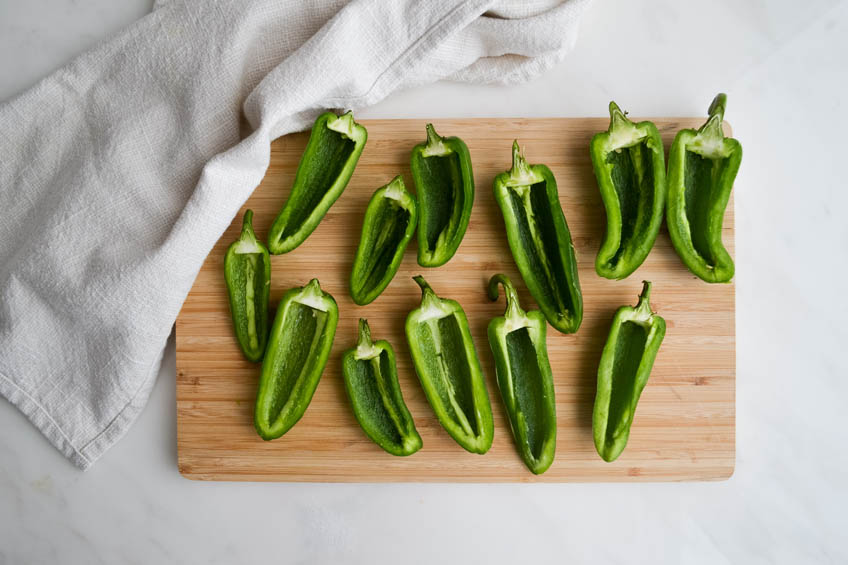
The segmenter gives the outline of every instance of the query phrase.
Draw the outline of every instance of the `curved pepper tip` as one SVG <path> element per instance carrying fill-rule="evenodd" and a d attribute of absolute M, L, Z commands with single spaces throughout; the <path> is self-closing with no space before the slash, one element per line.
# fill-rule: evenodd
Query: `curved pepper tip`
<path fill-rule="evenodd" d="M 520 307 L 516 289 L 507 275 L 500 273 L 491 277 L 488 286 L 488 296 L 491 301 L 496 301 L 499 295 L 498 286 L 503 286 L 506 297 L 506 301 L 505 316 L 510 317 L 524 314 Z"/>
<path fill-rule="evenodd" d="M 426 294 L 428 292 L 426 291 L 433 292 L 432 289 L 422 275 L 418 275 L 413 277 L 413 279 L 416 283 L 420 287 L 422 291 L 422 295 Z"/>
<path fill-rule="evenodd" d="M 499 296 L 499 284 L 506 278 L 506 283 L 504 285 L 509 283 L 509 279 L 505 275 L 501 274 L 496 274 L 491 277 L 488 283 L 487 288 L 487 292 L 488 298 L 492 301 L 496 301 Z"/>
<path fill-rule="evenodd" d="M 651 281 L 643 280 L 643 287 L 641 292 L 638 298 L 637 308 L 646 308 L 651 311 L 650 302 L 650 297 L 652 285 Z"/>

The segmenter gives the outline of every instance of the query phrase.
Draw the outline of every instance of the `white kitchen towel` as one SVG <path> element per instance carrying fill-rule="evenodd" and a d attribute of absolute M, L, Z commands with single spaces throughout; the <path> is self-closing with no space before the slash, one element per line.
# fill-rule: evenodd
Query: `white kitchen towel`
<path fill-rule="evenodd" d="M 19 408 L 63 454 L 85 469 L 125 433 L 147 401 L 171 327 L 206 255 L 262 178 L 269 162 L 270 142 L 280 135 L 307 128 L 322 109 L 360 109 L 397 90 L 443 78 L 480 83 L 525 81 L 558 61 L 575 41 L 578 19 L 588 0 L 528 2 L 432 0 L 168 0 L 148 16 L 76 59 L 0 109 L 0 393 Z M 253 131 L 242 141 L 239 133 L 242 110 Z"/>

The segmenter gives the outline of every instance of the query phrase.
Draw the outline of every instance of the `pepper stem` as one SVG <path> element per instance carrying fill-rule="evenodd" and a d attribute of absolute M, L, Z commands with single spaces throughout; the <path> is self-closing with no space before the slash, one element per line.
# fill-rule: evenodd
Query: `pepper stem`
<path fill-rule="evenodd" d="M 626 115 L 614 101 L 609 102 L 610 123 L 609 130 L 610 131 L 623 128 L 632 123 L 626 116 Z"/>
<path fill-rule="evenodd" d="M 360 318 L 358 323 L 359 331 L 359 335 L 357 344 L 357 348 L 370 349 L 373 344 L 372 342 L 370 328 L 366 319 Z"/>
<path fill-rule="evenodd" d="M 725 112 L 727 100 L 727 95 L 724 93 L 719 93 L 713 100 L 710 105 L 708 111 L 709 116 L 711 117 L 718 114 L 720 120 L 722 120 Z"/>
<path fill-rule="evenodd" d="M 525 312 L 521 309 L 517 293 L 510 279 L 505 275 L 500 273 L 491 277 L 488 286 L 488 295 L 490 300 L 494 301 L 498 299 L 498 285 L 503 286 L 506 297 L 506 305 L 504 317 L 508 318 L 525 317 Z"/>
<path fill-rule="evenodd" d="M 323 292 L 320 286 L 319 280 L 316 278 L 312 278 L 303 288 L 308 294 L 312 294 L 320 296 Z"/>
<path fill-rule="evenodd" d="M 521 151 L 517 140 L 514 139 L 512 151 L 513 152 L 512 159 L 512 167 L 510 171 L 510 176 L 521 178 L 531 176 L 530 168 L 526 160 Z"/>
<path fill-rule="evenodd" d="M 420 274 L 412 278 L 419 286 L 422 290 L 422 305 L 429 302 L 438 301 L 438 297 L 426 281 Z"/>
<path fill-rule="evenodd" d="M 636 308 L 642 310 L 647 310 L 648 312 L 652 312 L 650 305 L 650 298 L 652 283 L 646 280 L 643 283 L 643 288 L 638 300 Z"/>
<path fill-rule="evenodd" d="M 427 142 L 428 146 L 436 146 L 442 142 L 442 138 L 436 131 L 432 123 L 426 124 Z"/>
<path fill-rule="evenodd" d="M 401 175 L 396 175 L 385 187 L 385 191 L 384 196 L 396 200 L 401 200 L 406 191 L 405 185 Z"/>
<path fill-rule="evenodd" d="M 253 218 L 253 212 L 251 209 L 247 209 L 243 217 L 243 223 L 241 232 L 240 239 L 244 241 L 253 241 L 256 239 L 252 224 Z"/>
<path fill-rule="evenodd" d="M 327 123 L 328 129 L 341 133 L 345 137 L 349 139 L 353 139 L 353 130 L 355 125 L 354 117 L 351 109 L 344 114 L 334 119 L 330 119 Z"/>
<path fill-rule="evenodd" d="M 263 249 L 262 245 L 258 241 L 254 232 L 252 223 L 253 217 L 253 211 L 248 209 L 244 214 L 242 227 L 240 235 L 238 239 L 234 244 L 234 251 L 238 254 L 248 254 L 261 253 Z"/>
<path fill-rule="evenodd" d="M 704 134 L 709 137 L 714 137 L 719 139 L 724 138 L 722 126 L 723 118 L 726 108 L 727 95 L 723 93 L 719 93 L 713 100 L 708 109 L 709 117 L 702 127 L 699 130 L 699 134 Z"/>

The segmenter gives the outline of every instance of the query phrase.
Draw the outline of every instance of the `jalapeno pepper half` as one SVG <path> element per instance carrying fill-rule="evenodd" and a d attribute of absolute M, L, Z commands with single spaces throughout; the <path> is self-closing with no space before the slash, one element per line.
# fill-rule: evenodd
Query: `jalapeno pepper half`
<path fill-rule="evenodd" d="M 224 262 L 224 271 L 234 329 L 238 343 L 245 357 L 251 361 L 260 361 L 265 351 L 268 332 L 268 305 L 270 286 L 270 261 L 268 249 L 256 238 L 252 224 L 253 214 L 252 210 L 247 210 L 244 215 L 241 236 L 228 247 Z"/>
<path fill-rule="evenodd" d="M 503 214 L 509 246 L 524 281 L 550 324 L 564 334 L 576 332 L 582 322 L 583 307 L 575 253 L 567 223 L 560 204 L 556 181 L 550 169 L 542 164 L 527 165 L 516 140 L 513 145 L 513 165 L 509 171 L 499 174 L 494 181 L 494 196 Z"/>
<path fill-rule="evenodd" d="M 339 117 L 330 111 L 319 115 L 314 124 L 306 147 L 300 161 L 289 197 L 273 224 L 269 233 L 268 248 L 272 254 L 287 253 L 299 246 L 312 233 L 331 206 L 341 194 L 349 181 L 367 140 L 367 130 L 355 121 L 351 112 Z"/>
<path fill-rule="evenodd" d="M 398 380 L 394 350 L 386 340 L 372 341 L 367 320 L 359 319 L 359 337 L 356 347 L 347 350 L 343 355 L 342 362 L 345 386 L 352 403 L 354 415 L 367 436 L 388 453 L 400 456 L 410 456 L 422 447 L 422 440 L 416 429 L 411 415 L 403 399 Z"/>
<path fill-rule="evenodd" d="M 535 474 L 541 474 L 549 468 L 555 457 L 557 426 L 553 377 L 547 354 L 546 341 L 546 319 L 539 310 L 525 311 L 521 309 L 516 291 L 508 277 L 502 273 L 491 277 L 488 287 L 488 295 L 491 300 L 497 300 L 499 284 L 503 286 L 506 297 L 506 310 L 504 316 L 492 319 L 488 326 L 488 338 L 495 362 L 498 386 L 506 409 L 515 443 L 527 467 Z"/>
<path fill-rule="evenodd" d="M 621 306 L 615 314 L 607 341 L 604 347 L 598 371 L 597 388 L 593 414 L 593 430 L 594 442 L 598 453 L 606 461 L 613 461 L 619 456 L 626 446 L 638 400 L 648 380 L 656 356 L 665 334 L 666 326 L 664 319 L 651 310 L 650 302 L 651 282 L 645 281 L 636 307 Z"/>
<path fill-rule="evenodd" d="M 420 205 L 420 225 L 418 229 L 418 264 L 424 267 L 437 267 L 449 261 L 456 252 L 466 232 L 474 200 L 474 184 L 470 153 L 465 143 L 458 137 L 442 137 L 437 134 L 432 124 L 427 124 L 427 141 L 414 147 L 411 156 L 411 169 Z"/>
<path fill-rule="evenodd" d="M 278 438 L 288 431 L 304 414 L 312 398 L 330 354 L 338 320 L 338 307 L 332 296 L 322 290 L 317 279 L 312 279 L 306 286 L 292 289 L 286 292 L 279 303 L 262 368 L 255 410 L 255 427 L 260 436 L 266 440 Z"/>
<path fill-rule="evenodd" d="M 636 270 L 646 258 L 654 244 L 662 222 L 666 193 L 666 182 L 664 148 L 659 132 L 653 122 L 645 121 L 633 124 L 614 102 L 610 102 L 610 125 L 608 131 L 596 134 L 590 142 L 590 153 L 596 177 L 606 212 L 607 229 L 595 262 L 596 271 L 600 276 L 611 279 L 623 279 Z"/>
<path fill-rule="evenodd" d="M 405 250 L 415 231 L 418 218 L 418 207 L 414 196 L 407 191 L 401 177 L 397 176 L 388 184 L 378 189 L 371 198 L 366 211 L 359 244 L 353 265 L 350 281 L 350 291 L 352 299 L 359 305 L 365 305 L 375 300 L 388 285 L 398 270 Z"/>
<path fill-rule="evenodd" d="M 465 313 L 458 302 L 438 297 L 422 277 L 413 278 L 423 291 L 421 305 L 409 313 L 405 325 L 405 329 L 415 369 L 428 400 L 441 424 L 454 440 L 469 452 L 483 454 L 491 447 L 494 431 L 493 419 L 488 395 L 478 357 L 473 342 Z"/>
<path fill-rule="evenodd" d="M 722 227 L 725 211 L 742 158 L 742 146 L 736 139 L 724 137 L 722 125 L 726 104 L 726 94 L 718 94 L 710 105 L 708 121 L 698 130 L 685 129 L 678 132 L 672 145 L 669 158 L 667 223 L 672 242 L 679 256 L 690 271 L 706 282 L 715 283 L 729 282 L 734 276 L 734 263 L 722 242 Z"/>

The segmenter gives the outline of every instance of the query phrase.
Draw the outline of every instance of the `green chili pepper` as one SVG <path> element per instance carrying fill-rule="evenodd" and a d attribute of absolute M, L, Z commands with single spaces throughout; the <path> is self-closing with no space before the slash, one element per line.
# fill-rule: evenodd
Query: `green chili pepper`
<path fill-rule="evenodd" d="M 458 137 L 443 138 L 437 134 L 432 124 L 427 124 L 427 141 L 414 147 L 411 156 L 411 169 L 419 200 L 421 218 L 418 233 L 418 264 L 424 267 L 438 267 L 450 260 L 456 252 L 466 232 L 474 199 L 474 184 L 470 153 L 465 143 Z"/>
<path fill-rule="evenodd" d="M 367 320 L 359 319 L 359 337 L 357 345 L 344 353 L 342 362 L 345 386 L 352 403 L 355 416 L 366 435 L 391 455 L 405 456 L 413 454 L 422 447 L 422 440 L 415 427 L 413 419 L 404 402 L 398 381 L 395 356 L 392 346 L 385 340 L 372 341 Z"/>
<path fill-rule="evenodd" d="M 302 416 L 309 405 L 329 356 L 338 320 L 338 307 L 332 296 L 321 289 L 317 279 L 312 279 L 306 286 L 287 290 L 279 303 L 262 368 L 255 410 L 255 427 L 260 436 L 266 440 L 278 438 L 288 431 Z"/>
<path fill-rule="evenodd" d="M 658 129 L 650 120 L 633 124 L 614 102 L 610 102 L 610 125 L 608 131 L 596 134 L 590 142 L 590 152 L 596 177 L 608 219 L 606 233 L 595 261 L 595 269 L 600 276 L 610 279 L 623 279 L 635 271 L 647 257 L 657 237 L 662 221 L 666 192 L 664 149 Z"/>
<path fill-rule="evenodd" d="M 505 316 L 492 319 L 488 326 L 488 337 L 495 361 L 498 386 L 507 411 L 513 436 L 517 447 L 527 467 L 535 474 L 541 474 L 549 468 L 555 457 L 557 428 L 555 399 L 552 373 L 547 354 L 546 341 L 546 321 L 544 315 L 538 310 L 525 311 L 521 309 L 516 291 L 508 277 L 502 273 L 491 277 L 488 287 L 488 295 L 491 300 L 498 300 L 498 284 L 503 285 L 506 298 Z"/>
<path fill-rule="evenodd" d="M 278 254 L 290 252 L 303 243 L 317 226 L 328 210 L 341 194 L 349 181 L 367 140 L 367 130 L 354 121 L 353 114 L 349 112 L 340 117 L 331 112 L 326 112 L 317 117 L 311 132 L 310 137 L 299 164 L 292 189 L 288 199 L 271 227 L 268 246 L 271 253 Z"/>
<path fill-rule="evenodd" d="M 494 194 L 504 217 L 508 241 L 512 254 L 524 281 L 550 324 L 559 331 L 565 333 L 575 333 L 582 322 L 583 307 L 575 254 L 569 230 L 559 200 L 556 181 L 550 169 L 542 164 L 529 165 L 520 153 L 517 141 L 513 145 L 513 165 L 509 171 L 499 174 L 494 181 Z"/>
<path fill-rule="evenodd" d="M 458 302 L 438 297 L 422 277 L 417 275 L 414 279 L 422 290 L 422 301 L 418 308 L 410 312 L 406 320 L 405 329 L 415 369 L 428 400 L 441 424 L 457 443 L 470 452 L 483 454 L 491 447 L 494 431 L 493 419 L 487 391 L 465 313 Z"/>
<path fill-rule="evenodd" d="M 669 158 L 667 223 L 672 242 L 678 254 L 690 271 L 705 281 L 710 283 L 729 282 L 734 276 L 734 264 L 721 239 L 724 214 L 742 157 L 742 146 L 736 139 L 724 137 L 722 125 L 726 104 L 726 94 L 718 94 L 710 105 L 708 121 L 698 130 L 685 129 L 678 132 L 672 145 Z"/>
<path fill-rule="evenodd" d="M 418 208 L 414 196 L 407 191 L 401 176 L 397 176 L 389 183 L 376 191 L 369 202 L 364 218 L 360 242 L 354 260 L 350 282 L 350 291 L 355 304 L 365 305 L 375 300 L 388 285 L 396 273 L 402 260 L 404 251 L 414 234 L 418 218 Z"/>
<path fill-rule="evenodd" d="M 242 230 L 239 239 L 230 245 L 225 256 L 224 267 L 225 277 L 234 328 L 238 343 L 245 357 L 251 361 L 260 361 L 265 351 L 268 332 L 268 305 L 270 286 L 270 261 L 268 249 L 256 239 L 252 224 L 253 214 L 252 210 L 247 210 L 244 215 Z"/>
<path fill-rule="evenodd" d="M 623 306 L 618 309 L 614 317 L 608 338 L 603 350 L 598 371 L 597 389 L 593 414 L 593 433 L 595 446 L 600 456 L 606 461 L 613 461 L 621 454 L 627 443 L 633 418 L 639 398 L 648 380 L 656 356 L 665 334 L 666 326 L 664 319 L 651 310 L 650 300 L 651 282 L 645 281 L 636 307 Z"/>

